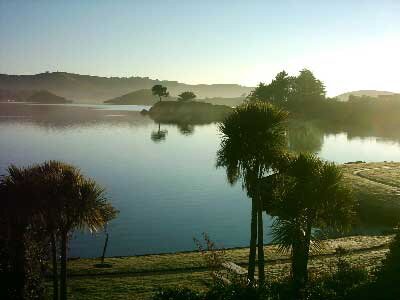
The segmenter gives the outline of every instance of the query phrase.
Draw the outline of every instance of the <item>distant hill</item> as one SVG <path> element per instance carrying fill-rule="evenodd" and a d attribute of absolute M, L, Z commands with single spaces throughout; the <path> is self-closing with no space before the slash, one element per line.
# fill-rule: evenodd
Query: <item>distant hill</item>
<path fill-rule="evenodd" d="M 12 102 L 16 101 L 17 102 L 24 101 L 36 91 L 24 90 L 17 90 L 19 91 L 4 89 L 0 89 L 0 102 L 7 102 L 12 101 Z"/>
<path fill-rule="evenodd" d="M 25 99 L 26 102 L 40 103 L 47 104 L 61 104 L 73 102 L 64 98 L 56 95 L 44 90 L 40 91 L 38 91 L 32 94 L 32 95 Z"/>
<path fill-rule="evenodd" d="M 368 90 L 360 90 L 358 91 L 354 91 L 341 94 L 335 97 L 336 98 L 337 98 L 341 101 L 348 101 L 350 95 L 358 96 L 362 96 L 377 97 L 383 95 L 392 95 L 396 93 L 386 91 Z"/>
<path fill-rule="evenodd" d="M 197 99 L 198 102 L 203 102 L 210 103 L 216 105 L 223 105 L 231 107 L 237 106 L 244 102 L 244 101 L 246 97 L 225 98 L 222 97 L 212 97 L 214 98 Z"/>
<path fill-rule="evenodd" d="M 45 90 L 68 99 L 74 99 L 74 102 L 81 103 L 101 103 L 107 100 L 135 91 L 145 89 L 149 89 L 156 84 L 161 84 L 166 86 L 173 97 L 185 91 L 193 91 L 199 98 L 214 97 L 225 97 L 229 98 L 242 96 L 243 94 L 247 94 L 254 88 L 233 84 L 218 84 L 204 85 L 206 84 L 192 85 L 186 84 L 175 81 L 162 81 L 145 77 L 104 77 L 84 75 L 62 72 L 51 72 L 32 75 L 14 75 L 0 74 L 0 89 L 5 89 L 13 91 L 28 90 Z"/>
<path fill-rule="evenodd" d="M 130 105 L 153 105 L 159 101 L 158 97 L 153 96 L 150 89 L 143 89 L 139 90 L 108 100 L 103 102 L 109 104 Z M 245 97 L 226 98 L 220 97 L 215 97 L 211 98 L 196 99 L 195 102 L 202 102 L 220 105 L 224 105 L 232 107 L 232 106 L 236 106 L 240 104 L 244 101 Z M 171 101 L 175 101 L 178 99 L 175 97 L 169 97 L 165 100 Z"/>

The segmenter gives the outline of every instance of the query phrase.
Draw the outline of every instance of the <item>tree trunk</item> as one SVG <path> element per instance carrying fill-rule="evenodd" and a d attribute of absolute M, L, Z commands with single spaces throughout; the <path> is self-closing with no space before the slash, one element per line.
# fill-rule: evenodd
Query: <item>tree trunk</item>
<path fill-rule="evenodd" d="M 307 284 L 308 280 L 308 264 L 310 247 L 311 233 L 312 228 L 311 224 L 308 224 L 307 227 L 305 234 L 305 240 L 304 255 L 304 259 L 302 267 L 303 268 L 302 272 L 303 272 L 304 283 Z"/>
<path fill-rule="evenodd" d="M 159 96 L 159 102 L 163 101 L 162 100 L 161 96 Z"/>
<path fill-rule="evenodd" d="M 311 226 L 307 226 L 306 231 L 299 230 L 299 239 L 293 244 L 292 251 L 292 270 L 294 287 L 294 291 L 296 299 L 304 299 L 305 295 L 304 293 L 308 279 L 308 271 L 307 269 L 308 265 L 309 253 L 311 230 Z"/>
<path fill-rule="evenodd" d="M 66 232 L 62 232 L 61 235 L 61 257 L 60 284 L 60 299 L 62 300 L 66 300 L 67 298 L 67 272 L 66 268 L 67 266 L 67 237 L 68 233 Z"/>
<path fill-rule="evenodd" d="M 302 271 L 303 271 L 302 264 L 303 258 L 302 241 L 303 237 L 301 235 L 297 240 L 293 242 L 292 247 L 292 268 L 293 290 L 295 299 L 302 299 L 302 295 L 301 291 L 303 286 L 304 286 L 303 282 L 303 278 Z M 301 232 L 299 229 L 299 234 L 300 236 Z"/>
<path fill-rule="evenodd" d="M 265 283 L 265 268 L 264 253 L 263 232 L 263 217 L 262 213 L 263 211 L 261 203 L 261 197 L 259 200 L 258 207 L 257 212 L 258 210 L 258 269 L 259 275 L 258 273 L 259 279 L 259 284 L 262 285 Z"/>
<path fill-rule="evenodd" d="M 251 219 L 251 229 L 250 250 L 249 256 L 248 273 L 248 279 L 250 284 L 254 284 L 254 279 L 256 254 L 257 238 L 257 211 L 256 204 L 253 200 L 252 202 Z"/>
<path fill-rule="evenodd" d="M 57 253 L 56 238 L 54 233 L 52 233 L 51 236 L 51 248 L 52 254 L 53 280 L 53 300 L 58 300 L 58 279 L 57 260 Z"/>
<path fill-rule="evenodd" d="M 15 238 L 14 245 L 15 246 L 14 251 L 14 264 L 13 269 L 15 280 L 16 299 L 20 300 L 24 300 L 26 279 L 25 270 L 25 247 L 24 230 L 17 229 L 19 232 Z"/>
<path fill-rule="evenodd" d="M 110 234 L 106 233 L 106 237 L 105 242 L 103 249 L 101 260 L 101 264 L 104 264 L 104 261 L 107 247 L 108 243 L 109 235 Z"/>

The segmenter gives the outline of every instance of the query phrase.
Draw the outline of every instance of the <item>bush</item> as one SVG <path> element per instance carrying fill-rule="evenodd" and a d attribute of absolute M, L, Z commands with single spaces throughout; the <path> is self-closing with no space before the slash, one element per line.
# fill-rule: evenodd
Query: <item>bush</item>
<path fill-rule="evenodd" d="M 204 295 L 195 291 L 191 290 L 187 288 L 168 288 L 166 289 L 162 289 L 158 290 L 153 298 L 153 300 L 202 300 L 204 299 Z"/>
<path fill-rule="evenodd" d="M 241 283 L 234 283 L 229 285 L 214 285 L 206 294 L 204 300 L 242 300 L 246 299 L 253 300 L 263 300 L 270 299 L 269 289 L 265 287 L 259 288 L 252 286 L 245 285 Z"/>
<path fill-rule="evenodd" d="M 352 299 L 352 295 L 361 287 L 369 281 L 369 274 L 366 270 L 357 266 L 353 266 L 343 258 L 343 254 L 346 252 L 341 248 L 336 250 L 338 255 L 336 266 L 336 270 L 330 274 L 321 277 L 313 281 L 311 281 L 308 287 L 308 299 L 313 300 L 322 299 L 326 300 L 333 299 L 337 300 L 346 299 Z"/>
<path fill-rule="evenodd" d="M 202 293 L 197 292 L 186 288 L 164 289 L 159 290 L 153 298 L 153 300 L 264 300 L 271 299 L 267 288 L 259 288 L 245 285 L 237 283 L 234 283 L 229 285 L 213 284 L 208 292 Z"/>
<path fill-rule="evenodd" d="M 382 263 L 381 267 L 378 268 L 375 274 L 376 278 L 374 282 L 360 291 L 360 295 L 372 299 L 388 300 L 392 300 L 399 299 L 400 289 L 400 230 L 398 230 L 396 234 L 389 247 L 389 251 L 386 256 Z"/>
<path fill-rule="evenodd" d="M 311 282 L 308 288 L 308 294 L 310 300 L 324 299 L 325 300 L 332 299 L 339 300 L 344 299 L 348 299 L 350 295 L 352 295 L 356 289 L 362 286 L 368 281 L 368 275 L 367 271 L 358 267 L 353 267 L 347 262 L 342 265 L 338 271 L 332 274 L 325 276 L 314 282 Z"/>

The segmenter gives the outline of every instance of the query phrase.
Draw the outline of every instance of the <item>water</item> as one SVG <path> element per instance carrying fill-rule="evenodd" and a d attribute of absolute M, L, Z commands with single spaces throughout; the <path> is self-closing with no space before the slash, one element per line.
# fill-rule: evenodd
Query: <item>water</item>
<path fill-rule="evenodd" d="M 21 166 L 52 159 L 65 161 L 80 167 L 84 174 L 93 178 L 106 188 L 109 197 L 116 208 L 120 210 L 120 214 L 109 226 L 110 239 L 107 255 L 112 256 L 170 252 L 194 249 L 193 237 L 200 237 L 202 232 L 207 232 L 216 243 L 225 247 L 247 246 L 249 241 L 250 202 L 239 184 L 232 187 L 227 182 L 224 170 L 215 168 L 216 152 L 220 143 L 216 123 L 188 128 L 160 124 L 160 131 L 164 133 L 164 139 L 155 142 L 152 138 L 159 128 L 150 118 L 139 113 L 143 107 L 129 106 L 99 106 L 0 104 L 0 173 L 4 173 L 7 166 L 12 163 Z M 302 124 L 291 129 L 289 136 L 293 150 L 308 150 L 316 152 L 323 158 L 341 163 L 349 161 L 400 161 L 400 146 L 396 136 L 375 137 L 369 136 L 349 138 L 346 132 L 332 133 Z M 76 233 L 71 243 L 70 256 L 93 257 L 101 254 L 105 234 Z M 265 221 L 266 231 L 272 220 L 267 216 Z M 267 233 L 266 241 L 271 240 Z"/>

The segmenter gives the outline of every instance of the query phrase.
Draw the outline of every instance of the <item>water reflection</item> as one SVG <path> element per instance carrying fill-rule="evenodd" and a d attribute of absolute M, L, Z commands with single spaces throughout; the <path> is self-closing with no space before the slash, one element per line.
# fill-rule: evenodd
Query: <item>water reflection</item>
<path fill-rule="evenodd" d="M 185 136 L 188 136 L 194 134 L 195 129 L 195 125 L 191 124 L 187 124 L 183 123 L 185 124 L 177 124 L 178 129 L 181 134 Z"/>
<path fill-rule="evenodd" d="M 110 106 L 109 110 L 103 105 L 96 106 L 92 105 L 84 106 L 60 105 L 39 105 L 0 103 L 0 123 L 9 123 L 10 121 L 30 123 L 42 127 L 53 129 L 61 129 L 71 127 L 89 127 L 95 124 L 107 124 L 111 125 L 126 124 L 132 126 L 145 126 L 153 123 L 153 121 L 147 117 L 142 115 L 138 112 L 141 107 L 136 108 L 132 106 L 130 111 L 120 107 L 121 110 L 116 110 L 116 107 Z"/>
<path fill-rule="evenodd" d="M 162 125 L 159 122 L 158 126 L 158 130 L 151 133 L 151 140 L 156 143 L 158 143 L 164 141 L 165 141 L 166 137 L 168 133 L 168 131 L 166 130 L 161 130 L 160 126 Z"/>
<path fill-rule="evenodd" d="M 322 147 L 324 140 L 324 135 L 320 128 L 311 122 L 301 121 L 293 121 L 289 123 L 287 132 L 288 144 L 289 150 L 296 152 L 307 152 L 316 153 L 320 151 Z"/>

